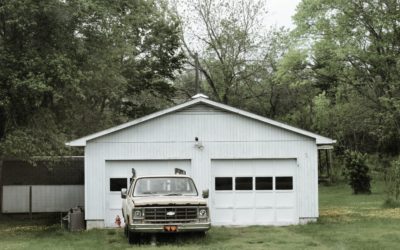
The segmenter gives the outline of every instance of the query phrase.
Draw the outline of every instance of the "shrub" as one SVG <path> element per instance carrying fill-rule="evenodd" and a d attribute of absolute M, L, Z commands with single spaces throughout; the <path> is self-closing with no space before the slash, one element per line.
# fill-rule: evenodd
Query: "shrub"
<path fill-rule="evenodd" d="M 349 180 L 349 184 L 353 190 L 353 194 L 371 194 L 371 188 L 370 181 L 371 183 L 371 178 L 368 165 L 366 163 L 366 155 L 356 151 L 345 151 L 345 173 Z"/>
<path fill-rule="evenodd" d="M 385 205 L 389 205 L 392 207 L 399 207 L 400 201 L 400 157 L 399 159 L 392 161 L 390 169 L 387 172 L 386 179 L 385 177 L 386 185 L 386 191 L 388 195 L 388 197 L 386 201 L 385 200 Z"/>
<path fill-rule="evenodd" d="M 400 206 L 400 201 L 397 201 L 392 198 L 388 197 L 390 198 L 387 198 L 384 202 L 383 207 L 386 208 L 399 208 Z"/>

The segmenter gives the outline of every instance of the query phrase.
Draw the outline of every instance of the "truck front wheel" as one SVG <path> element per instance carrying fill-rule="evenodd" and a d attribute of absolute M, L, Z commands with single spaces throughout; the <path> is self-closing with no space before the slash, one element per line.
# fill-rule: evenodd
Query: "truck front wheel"
<path fill-rule="evenodd" d="M 132 232 L 128 230 L 127 235 L 128 233 L 128 240 L 129 244 L 138 244 L 140 241 L 139 234 Z"/>
<path fill-rule="evenodd" d="M 128 231 L 129 233 L 128 227 L 127 223 L 126 225 L 125 223 L 124 229 L 124 233 L 125 237 L 128 237 Z"/>
<path fill-rule="evenodd" d="M 206 236 L 206 232 L 204 231 L 201 231 L 197 232 L 193 232 L 192 236 L 193 235 L 196 237 L 200 238 L 204 238 Z"/>

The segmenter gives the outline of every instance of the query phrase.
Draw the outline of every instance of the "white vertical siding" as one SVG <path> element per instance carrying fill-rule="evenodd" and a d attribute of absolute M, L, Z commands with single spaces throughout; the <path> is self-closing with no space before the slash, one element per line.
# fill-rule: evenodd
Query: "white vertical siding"
<path fill-rule="evenodd" d="M 80 206 L 84 206 L 84 190 L 82 185 L 36 185 L 32 187 L 32 212 L 59 212 L 66 211 L 73 207 Z"/>
<path fill-rule="evenodd" d="M 7 186 L 3 186 L 3 191 L 2 212 L 5 213 L 24 213 L 29 212 L 29 186 L 5 185 Z"/>
<path fill-rule="evenodd" d="M 82 185 L 32 185 L 32 212 L 64 212 L 73 207 L 78 206 L 83 206 L 84 200 L 84 189 Z M 8 185 L 3 187 L 3 213 L 25 213 L 29 212 L 29 190 L 30 186 L 26 185 Z"/>
<path fill-rule="evenodd" d="M 104 219 L 105 201 L 105 161 L 103 149 L 107 147 L 98 147 L 98 145 L 89 143 L 85 148 L 85 211 L 85 220 L 93 220 Z"/>
<path fill-rule="evenodd" d="M 105 181 L 105 160 L 139 160 L 168 159 L 190 159 L 192 166 L 192 176 L 196 181 L 199 191 L 211 187 L 211 159 L 251 159 L 286 158 L 297 159 L 298 166 L 297 173 L 297 187 L 298 193 L 297 200 L 299 217 L 318 217 L 317 172 L 317 147 L 314 139 L 247 118 L 238 115 L 199 106 L 157 118 L 138 125 L 87 142 L 85 153 L 85 183 L 86 205 L 86 220 L 103 220 L 105 199 L 104 189 Z M 195 146 L 195 137 L 198 137 L 204 148 L 200 149 Z"/>

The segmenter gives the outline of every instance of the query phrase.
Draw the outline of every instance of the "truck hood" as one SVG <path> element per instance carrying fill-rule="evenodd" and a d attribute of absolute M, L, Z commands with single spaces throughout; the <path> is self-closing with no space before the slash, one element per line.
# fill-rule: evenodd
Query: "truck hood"
<path fill-rule="evenodd" d="M 133 200 L 135 206 L 156 206 L 175 205 L 207 205 L 207 203 L 205 199 L 200 197 L 194 196 L 151 196 L 149 197 L 134 197 Z"/>

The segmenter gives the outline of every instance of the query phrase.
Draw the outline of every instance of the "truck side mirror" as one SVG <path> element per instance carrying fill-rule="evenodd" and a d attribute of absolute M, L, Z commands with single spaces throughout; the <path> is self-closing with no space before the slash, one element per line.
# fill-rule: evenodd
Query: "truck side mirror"
<path fill-rule="evenodd" d="M 122 188 L 121 191 L 121 197 L 122 199 L 126 199 L 127 191 L 127 189 L 126 188 Z"/>
<path fill-rule="evenodd" d="M 209 189 L 205 189 L 207 190 L 203 190 L 202 195 L 202 197 L 206 199 L 207 198 L 209 198 Z"/>

